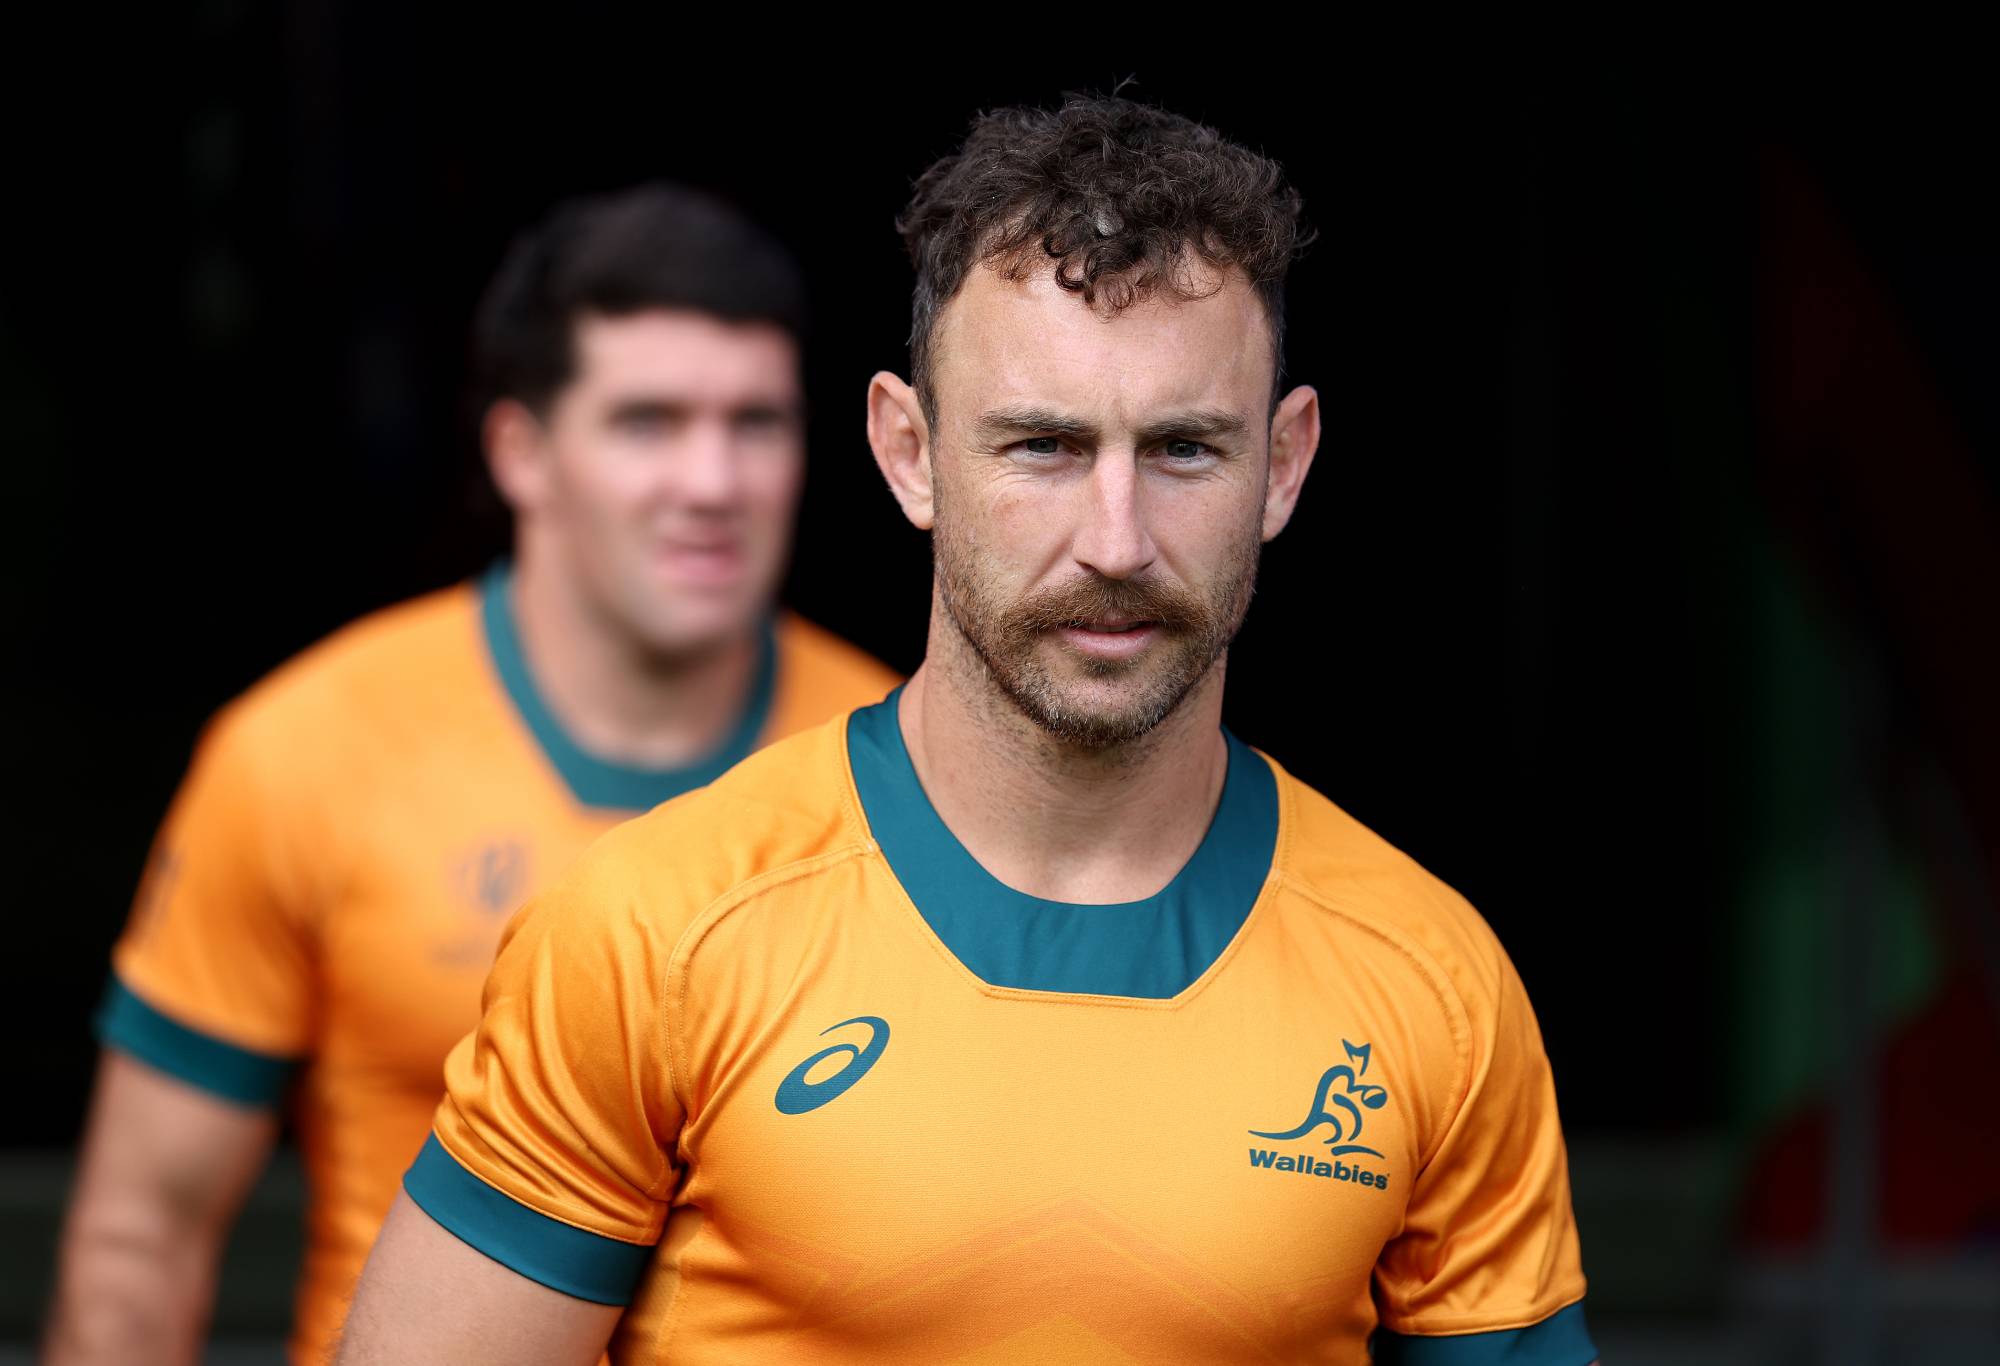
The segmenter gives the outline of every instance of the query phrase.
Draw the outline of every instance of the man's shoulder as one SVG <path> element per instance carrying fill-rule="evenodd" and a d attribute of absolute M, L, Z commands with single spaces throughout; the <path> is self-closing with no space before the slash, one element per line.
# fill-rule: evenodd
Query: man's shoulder
<path fill-rule="evenodd" d="M 265 740 L 287 749 L 317 741 L 336 744 L 354 723 L 369 723 L 433 697 L 463 696 L 466 678 L 479 662 L 476 603 L 471 585 L 462 583 L 373 611 L 329 634 L 276 667 L 217 713 L 215 729 Z"/>
<path fill-rule="evenodd" d="M 869 841 L 846 763 L 846 713 L 757 751 L 708 786 L 682 795 L 614 828 L 592 845 L 565 877 L 557 895 L 563 900 L 628 907 L 658 929 L 685 926 L 705 910 L 735 893 L 773 881 L 809 875 L 814 869 L 866 851 Z"/>
<path fill-rule="evenodd" d="M 901 676 L 858 646 L 789 610 L 778 615 L 777 628 L 781 665 L 781 684 L 809 697 L 841 699 L 842 708 L 876 702 L 902 681 Z"/>
<path fill-rule="evenodd" d="M 1504 951 L 1487 922 L 1463 895 L 1347 811 L 1273 762 L 1280 790 L 1281 832 L 1275 872 L 1284 886 L 1323 913 L 1344 918 L 1368 930 L 1389 951 L 1412 958 L 1427 975 L 1438 975 L 1463 1004 L 1492 1000 L 1507 969 Z"/>

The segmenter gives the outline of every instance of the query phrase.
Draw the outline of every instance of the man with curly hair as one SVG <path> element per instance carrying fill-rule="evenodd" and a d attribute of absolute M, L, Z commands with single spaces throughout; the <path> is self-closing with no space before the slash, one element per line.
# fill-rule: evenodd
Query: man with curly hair
<path fill-rule="evenodd" d="M 1287 524 L 1320 439 L 1318 395 L 1280 383 L 1284 276 L 1300 244 L 1300 202 L 1273 163 L 1188 120 L 1122 100 L 1077 98 L 1056 111 L 1008 110 L 980 117 L 962 149 L 924 174 L 901 225 L 917 269 L 911 381 L 879 373 L 869 387 L 869 437 L 892 494 L 936 549 L 927 662 L 892 698 L 764 752 L 697 795 L 622 828 L 518 921 L 489 981 L 481 1028 L 454 1051 L 433 1132 L 377 1245 L 349 1322 L 343 1362 L 586 1362 L 607 1346 L 618 1361 L 1359 1361 L 1584 1366 L 1594 1358 L 1551 1075 L 1520 979 L 1480 917 L 1448 888 L 1220 726 L 1224 671 L 1264 544 Z"/>

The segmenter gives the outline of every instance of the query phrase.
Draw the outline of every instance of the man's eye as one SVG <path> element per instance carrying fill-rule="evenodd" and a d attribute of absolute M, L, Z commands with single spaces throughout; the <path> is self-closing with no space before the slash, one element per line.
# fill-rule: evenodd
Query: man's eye
<path fill-rule="evenodd" d="M 1060 453 L 1061 445 L 1059 438 L 1045 436 L 1028 439 L 1021 443 L 1022 449 L 1032 454 L 1041 455 L 1052 455 Z"/>
<path fill-rule="evenodd" d="M 1199 459 L 1209 454 L 1209 449 L 1205 444 L 1190 440 L 1176 440 L 1167 442 L 1163 448 L 1164 453 L 1171 459 L 1179 461 Z"/>

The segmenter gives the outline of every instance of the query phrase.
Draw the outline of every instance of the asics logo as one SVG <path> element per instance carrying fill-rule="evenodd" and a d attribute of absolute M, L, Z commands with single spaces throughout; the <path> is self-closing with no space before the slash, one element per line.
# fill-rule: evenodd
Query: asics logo
<path fill-rule="evenodd" d="M 837 1043 L 815 1053 L 800 1063 L 780 1082 L 775 1097 L 776 1108 L 784 1114 L 803 1114 L 824 1106 L 846 1092 L 874 1066 L 887 1045 L 891 1028 L 880 1017 L 862 1016 L 841 1022 L 823 1031 L 822 1035 L 853 1025 L 864 1025 L 870 1029 L 870 1037 L 863 1046 L 848 1042 Z M 848 1061 L 836 1071 L 814 1082 L 807 1079 L 816 1065 L 842 1052 L 848 1055 Z"/>

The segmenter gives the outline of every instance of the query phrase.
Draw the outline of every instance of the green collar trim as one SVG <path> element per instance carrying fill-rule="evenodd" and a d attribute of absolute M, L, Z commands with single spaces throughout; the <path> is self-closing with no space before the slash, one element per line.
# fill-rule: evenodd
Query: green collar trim
<path fill-rule="evenodd" d="M 706 759 L 684 767 L 652 769 L 612 761 L 587 752 L 561 727 L 533 680 L 521 644 L 511 603 L 512 566 L 501 559 L 478 582 L 482 626 L 490 658 L 508 698 L 536 742 L 580 804 L 595 808 L 642 811 L 711 782 L 753 752 L 768 721 L 775 692 L 778 652 L 774 625 L 767 618 L 760 631 L 760 658 L 744 712 L 725 742 Z"/>
<path fill-rule="evenodd" d="M 1221 955 L 1248 916 L 1268 876 L 1276 848 L 1278 807 L 1275 777 L 1268 763 L 1227 731 L 1228 765 L 1222 794 L 1203 842 L 1171 882 L 1152 897 L 1123 904 L 1087 905 L 1045 900 L 1008 887 L 982 867 L 938 816 L 913 769 L 898 722 L 899 688 L 883 702 L 854 712 L 847 725 L 850 766 L 872 832 L 897 879 L 941 941 L 971 971 L 988 984 L 1024 990 L 1165 999 L 1183 992 Z"/>

